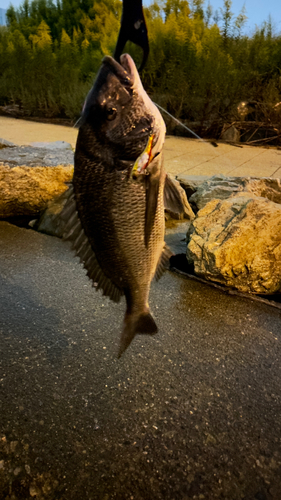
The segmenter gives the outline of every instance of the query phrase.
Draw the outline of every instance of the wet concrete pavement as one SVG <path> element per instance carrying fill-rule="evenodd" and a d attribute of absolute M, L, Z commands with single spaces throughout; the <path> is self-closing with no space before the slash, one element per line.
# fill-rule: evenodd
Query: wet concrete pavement
<path fill-rule="evenodd" d="M 93 500 L 187 500 L 191 499 L 262 500 L 281 500 L 281 322 L 280 311 L 246 299 L 226 295 L 215 289 L 168 272 L 151 290 L 150 303 L 160 331 L 155 337 L 138 336 L 120 361 L 116 357 L 125 304 L 114 304 L 94 291 L 78 261 L 60 240 L 0 222 L 0 499 Z M 229 175 L 280 176 L 281 154 L 280 150 L 232 146 L 220 143 L 219 149 L 198 141 L 168 137 L 165 146 L 166 169 L 173 174 L 210 175 L 221 173 Z M 70 128 L 0 117 L 0 136 L 19 144 L 34 142 L 63 140 L 75 144 L 77 131 Z"/>
<path fill-rule="evenodd" d="M 150 303 L 160 331 L 155 337 L 138 336 L 120 361 L 116 358 L 118 339 L 124 312 L 124 303 L 114 304 L 93 290 L 83 269 L 66 244 L 55 238 L 0 222 L 0 405 L 0 499 L 14 499 L 172 500 L 207 499 L 281 500 L 281 312 L 268 306 L 237 297 L 228 296 L 217 290 L 169 272 L 151 288 Z"/>

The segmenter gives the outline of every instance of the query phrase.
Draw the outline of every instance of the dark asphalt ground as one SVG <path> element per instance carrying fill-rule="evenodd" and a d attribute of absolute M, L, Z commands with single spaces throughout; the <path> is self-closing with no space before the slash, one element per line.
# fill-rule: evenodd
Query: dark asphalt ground
<path fill-rule="evenodd" d="M 228 296 L 217 290 L 169 272 L 151 289 L 150 303 L 160 331 L 155 337 L 138 336 L 120 361 L 116 358 L 118 339 L 124 312 L 124 303 L 116 305 L 93 290 L 83 269 L 66 244 L 57 239 L 1 222 L 0 227 L 0 469 L 0 499 L 163 500 L 211 499 L 281 500 L 281 327 L 280 311 L 246 299 Z"/>

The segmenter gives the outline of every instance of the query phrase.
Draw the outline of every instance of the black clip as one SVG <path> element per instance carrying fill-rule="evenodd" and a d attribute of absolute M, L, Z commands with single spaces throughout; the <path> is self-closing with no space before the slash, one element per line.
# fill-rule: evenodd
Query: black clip
<path fill-rule="evenodd" d="M 130 41 L 141 47 L 143 51 L 143 60 L 138 70 L 141 71 L 144 67 L 149 54 L 149 46 L 147 30 L 142 5 L 142 0 L 123 0 L 123 8 L 121 21 L 121 25 L 115 50 L 114 57 L 116 61 L 120 62 L 120 57 L 127 41 Z"/>

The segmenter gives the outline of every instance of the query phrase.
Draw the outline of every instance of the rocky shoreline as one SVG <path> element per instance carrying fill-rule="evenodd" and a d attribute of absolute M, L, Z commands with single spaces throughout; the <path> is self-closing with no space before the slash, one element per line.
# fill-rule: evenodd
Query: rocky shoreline
<path fill-rule="evenodd" d="M 244 293 L 270 295 L 281 293 L 281 197 L 281 179 L 245 177 L 227 177 L 223 175 L 208 177 L 178 175 L 176 184 L 181 193 L 186 208 L 183 214 L 166 213 L 167 224 L 166 240 L 176 254 L 186 253 L 187 264 L 197 277 L 232 288 Z M 52 143 L 34 143 L 29 146 L 17 146 L 0 138 L 0 219 L 18 223 L 19 219 L 23 219 L 36 230 L 60 237 L 63 229 L 57 225 L 57 217 L 64 204 L 64 193 L 72 181 L 74 155 L 70 144 L 60 141 Z"/>

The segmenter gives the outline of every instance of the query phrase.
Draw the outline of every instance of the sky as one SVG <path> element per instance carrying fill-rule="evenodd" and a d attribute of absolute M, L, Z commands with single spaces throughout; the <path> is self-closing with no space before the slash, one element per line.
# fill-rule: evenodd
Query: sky
<path fill-rule="evenodd" d="M 273 26 L 273 31 L 278 35 L 281 31 L 281 0 L 233 0 L 231 9 L 235 16 L 239 14 L 245 3 L 246 13 L 248 19 L 244 31 L 251 33 L 255 27 L 255 25 L 260 26 L 263 22 L 268 20 L 269 15 L 271 15 Z M 219 10 L 223 5 L 223 0 L 210 0 L 210 4 L 211 4 L 214 10 Z M 206 0 L 204 4 L 208 4 L 208 0 Z"/>
<path fill-rule="evenodd" d="M 277 34 L 281 34 L 281 0 L 232 0 L 232 11 L 236 17 L 241 10 L 244 4 L 246 8 L 246 14 L 248 18 L 244 32 L 251 34 L 250 33 L 255 29 L 255 25 L 260 26 L 262 22 L 268 20 L 269 15 L 271 15 L 273 26 L 273 31 Z M 21 0 L 0 0 L 0 7 L 6 9 L 11 3 L 16 7 L 23 1 Z M 210 0 L 210 4 L 212 5 L 214 10 L 218 9 L 223 6 L 223 0 Z M 144 5 L 149 5 L 152 0 L 143 0 Z M 208 0 L 205 0 L 205 5 L 208 5 Z"/>

